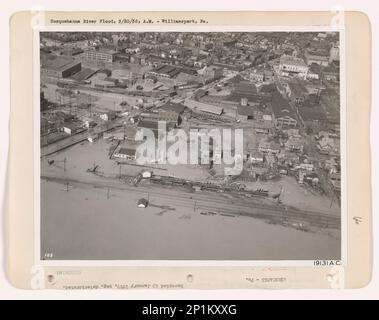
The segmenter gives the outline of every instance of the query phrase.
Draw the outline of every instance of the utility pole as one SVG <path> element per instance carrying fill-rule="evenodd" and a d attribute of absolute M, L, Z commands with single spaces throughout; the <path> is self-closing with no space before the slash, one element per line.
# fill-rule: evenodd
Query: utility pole
<path fill-rule="evenodd" d="M 67 161 L 66 156 L 63 161 L 64 163 L 64 172 L 66 172 L 66 159 Z"/>
<path fill-rule="evenodd" d="M 90 93 L 89 95 L 89 110 L 90 118 L 92 116 L 91 111 L 91 107 L 92 103 L 91 99 L 92 101 L 91 97 L 92 97 Z"/>
<path fill-rule="evenodd" d="M 333 192 L 331 201 L 330 205 L 330 209 L 331 208 L 334 201 L 335 193 L 334 189 L 333 187 Z"/>
<path fill-rule="evenodd" d="M 121 164 L 119 164 L 119 178 L 121 181 Z"/>
<path fill-rule="evenodd" d="M 69 109 L 70 111 L 69 112 L 71 116 L 71 106 L 72 108 L 71 99 L 71 90 L 69 89 L 68 88 L 69 92 Z"/>
<path fill-rule="evenodd" d="M 108 186 L 107 193 L 107 199 L 109 199 L 110 195 L 110 189 Z"/>
<path fill-rule="evenodd" d="M 69 190 L 69 184 L 70 183 L 66 182 L 66 192 L 70 191 Z"/>

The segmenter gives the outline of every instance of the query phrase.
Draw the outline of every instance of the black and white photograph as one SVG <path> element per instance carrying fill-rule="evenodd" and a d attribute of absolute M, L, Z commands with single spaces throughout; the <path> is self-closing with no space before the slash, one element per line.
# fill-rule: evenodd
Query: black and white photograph
<path fill-rule="evenodd" d="M 292 261 L 343 260 L 343 216 L 342 203 L 344 167 L 340 157 L 344 147 L 343 108 L 340 83 L 343 54 L 340 31 L 284 31 L 220 32 L 193 32 L 39 31 L 39 129 L 39 196 L 38 229 L 39 259 L 46 261 L 246 261 Z"/>

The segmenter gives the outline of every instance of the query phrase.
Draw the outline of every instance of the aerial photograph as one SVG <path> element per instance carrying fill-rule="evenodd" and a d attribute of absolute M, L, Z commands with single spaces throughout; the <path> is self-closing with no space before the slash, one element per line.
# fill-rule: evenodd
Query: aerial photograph
<path fill-rule="evenodd" d="M 341 260 L 341 217 L 340 39 L 337 32 L 74 32 L 40 32 L 40 214 L 40 260 L 159 260 L 264 261 Z"/>

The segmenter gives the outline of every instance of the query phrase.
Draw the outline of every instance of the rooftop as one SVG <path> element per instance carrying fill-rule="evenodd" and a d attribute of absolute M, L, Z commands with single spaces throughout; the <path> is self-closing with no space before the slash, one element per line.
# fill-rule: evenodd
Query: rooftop
<path fill-rule="evenodd" d="M 296 97 L 302 96 L 308 93 L 307 89 L 298 81 L 294 82 L 289 82 L 288 84 L 290 88 L 291 92 L 291 96 L 298 96 Z"/>
<path fill-rule="evenodd" d="M 254 108 L 248 106 L 244 106 L 240 105 L 238 107 L 238 114 L 240 115 L 249 116 L 253 116 L 254 114 Z"/>
<path fill-rule="evenodd" d="M 135 156 L 136 151 L 135 149 L 127 148 L 123 148 L 123 147 L 119 149 L 118 153 L 120 154 L 124 154 L 130 156 Z"/>
<path fill-rule="evenodd" d="M 319 106 L 315 106 L 313 107 L 305 107 L 299 108 L 299 114 L 301 118 L 305 121 L 309 121 L 316 120 L 321 121 L 326 119 L 326 116 L 324 110 Z"/>
<path fill-rule="evenodd" d="M 279 91 L 277 91 L 277 90 L 273 92 L 271 104 L 272 109 L 274 114 L 276 118 L 279 118 L 287 116 L 296 119 L 295 113 L 294 112 L 288 101 L 281 95 Z"/>
<path fill-rule="evenodd" d="M 282 55 L 280 59 L 280 64 L 287 64 L 299 66 L 303 66 L 305 67 L 307 66 L 303 59 L 295 57 L 288 55 Z"/>
<path fill-rule="evenodd" d="M 41 67 L 46 69 L 50 69 L 58 71 L 68 68 L 75 65 L 79 64 L 81 62 L 74 60 L 75 59 L 69 57 L 63 56 L 47 55 L 49 56 L 41 56 Z"/>
<path fill-rule="evenodd" d="M 211 113 L 221 115 L 223 111 L 223 108 L 221 107 L 209 104 L 201 103 L 197 102 L 196 105 L 196 109 L 197 111 Z"/>
<path fill-rule="evenodd" d="M 184 104 L 179 103 L 175 103 L 169 102 L 162 106 L 161 109 L 175 112 L 179 114 L 183 113 L 186 107 L 186 106 L 182 105 Z"/>

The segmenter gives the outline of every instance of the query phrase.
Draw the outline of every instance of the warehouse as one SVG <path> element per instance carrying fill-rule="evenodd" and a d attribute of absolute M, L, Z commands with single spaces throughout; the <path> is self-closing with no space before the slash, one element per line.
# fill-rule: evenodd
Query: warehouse
<path fill-rule="evenodd" d="M 273 113 L 275 124 L 278 127 L 289 126 L 294 127 L 297 125 L 297 121 L 295 113 L 287 100 L 277 91 L 275 91 L 272 97 L 271 106 Z"/>
<path fill-rule="evenodd" d="M 196 106 L 196 111 L 201 112 L 209 113 L 213 114 L 220 115 L 223 113 L 223 108 L 221 107 L 209 104 L 199 103 L 201 102 L 196 102 L 195 108 Z"/>
<path fill-rule="evenodd" d="M 179 74 L 181 71 L 182 73 L 182 69 L 175 66 L 165 65 L 161 65 L 153 70 L 146 73 L 146 77 L 147 75 L 151 75 L 160 78 L 173 78 Z"/>
<path fill-rule="evenodd" d="M 159 123 L 157 120 L 152 120 L 142 119 L 144 120 L 140 120 L 138 124 L 138 129 L 147 129 L 151 130 L 154 134 L 155 138 L 158 139 L 160 131 L 167 132 L 168 128 L 168 124 L 164 122 Z"/>
<path fill-rule="evenodd" d="M 81 63 L 71 58 L 65 57 L 58 57 L 51 56 L 47 57 L 41 57 L 41 75 L 44 76 L 59 78 L 65 78 L 69 77 L 73 75 L 81 70 Z"/>
<path fill-rule="evenodd" d="M 116 51 L 109 49 L 103 48 L 101 48 L 97 50 L 87 50 L 85 53 L 85 58 L 92 61 L 99 61 L 111 63 L 115 61 L 116 53 Z"/>

